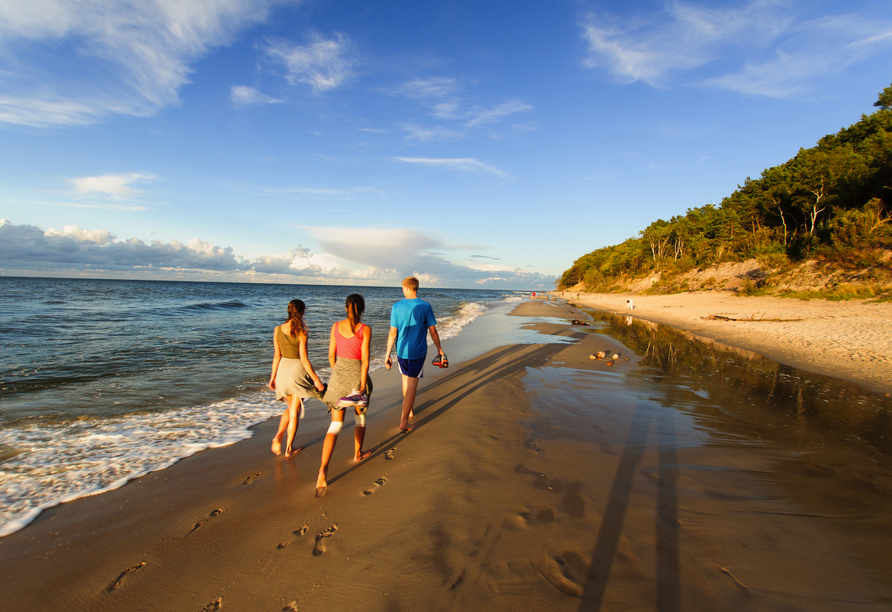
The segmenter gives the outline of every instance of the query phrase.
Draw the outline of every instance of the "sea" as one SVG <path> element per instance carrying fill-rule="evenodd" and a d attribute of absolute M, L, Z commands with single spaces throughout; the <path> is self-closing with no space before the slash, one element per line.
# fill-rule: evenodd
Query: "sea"
<path fill-rule="evenodd" d="M 274 328 L 287 319 L 287 303 L 294 298 L 307 303 L 306 322 L 310 331 L 309 358 L 324 381 L 328 376 L 328 336 L 332 323 L 345 317 L 344 300 L 351 293 L 363 294 L 367 308 L 363 319 L 373 329 L 371 371 L 382 368 L 392 304 L 402 298 L 401 288 L 115 280 L 0 277 L 0 537 L 27 526 L 44 508 L 114 488 L 208 448 L 226 446 L 252 436 L 249 427 L 282 413 L 282 405 L 266 387 L 271 371 Z M 418 296 L 433 304 L 442 340 L 456 336 L 482 313 L 508 301 L 518 301 L 528 292 L 467 289 L 422 289 Z"/>

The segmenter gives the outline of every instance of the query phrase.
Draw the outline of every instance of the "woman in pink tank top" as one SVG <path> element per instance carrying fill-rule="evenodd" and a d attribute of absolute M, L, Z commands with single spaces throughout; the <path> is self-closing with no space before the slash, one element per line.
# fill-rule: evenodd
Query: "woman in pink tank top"
<path fill-rule="evenodd" d="M 327 484 L 328 466 L 344 421 L 346 408 L 352 406 L 356 419 L 354 461 L 359 462 L 371 455 L 373 451 L 362 451 L 365 433 L 365 416 L 372 390 L 372 382 L 368 375 L 369 365 L 369 351 L 372 329 L 360 321 L 365 308 L 363 296 L 351 293 L 346 300 L 346 319 L 336 322 L 332 327 L 330 339 L 329 358 L 332 368 L 332 373 L 328 388 L 322 401 L 329 406 L 332 421 L 323 445 L 322 458 L 316 489 L 317 496 L 323 495 Z"/>

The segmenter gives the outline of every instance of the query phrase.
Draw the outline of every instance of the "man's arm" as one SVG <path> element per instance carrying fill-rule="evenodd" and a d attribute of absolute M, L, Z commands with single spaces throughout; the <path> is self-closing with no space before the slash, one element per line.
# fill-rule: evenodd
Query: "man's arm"
<path fill-rule="evenodd" d="M 428 330 L 433 341 L 438 350 L 438 354 L 441 356 L 445 355 L 445 354 L 441 346 L 440 339 L 435 325 L 428 327 Z"/>
<path fill-rule="evenodd" d="M 390 330 L 388 336 L 386 352 L 385 359 L 385 365 L 388 370 L 392 367 L 391 353 L 396 340 L 397 339 L 398 329 L 397 327 L 390 327 Z"/>

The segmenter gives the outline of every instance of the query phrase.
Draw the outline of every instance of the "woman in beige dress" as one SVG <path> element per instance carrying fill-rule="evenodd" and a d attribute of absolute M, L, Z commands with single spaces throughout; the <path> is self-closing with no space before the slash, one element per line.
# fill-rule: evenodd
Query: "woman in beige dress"
<path fill-rule="evenodd" d="M 281 454 L 283 437 L 287 431 L 286 457 L 292 456 L 303 450 L 302 446 L 294 448 L 293 443 L 299 424 L 299 419 L 303 417 L 303 399 L 310 397 L 322 398 L 325 388 L 309 361 L 307 350 L 308 331 L 303 319 L 306 309 L 304 302 L 300 300 L 292 300 L 288 305 L 288 321 L 276 327 L 274 334 L 274 353 L 269 388 L 276 392 L 277 399 L 285 402 L 287 406 L 281 417 L 278 430 L 272 441 L 272 451 L 277 455 Z"/>

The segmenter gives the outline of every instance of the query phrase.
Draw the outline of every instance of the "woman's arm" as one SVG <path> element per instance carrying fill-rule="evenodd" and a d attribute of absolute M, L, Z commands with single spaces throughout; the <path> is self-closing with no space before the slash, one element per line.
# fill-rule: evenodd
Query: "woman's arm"
<path fill-rule="evenodd" d="M 336 327 L 339 323 L 335 322 L 332 327 L 330 337 L 329 353 L 328 355 L 331 368 L 334 369 L 336 362 Z"/>
<path fill-rule="evenodd" d="M 281 351 L 277 337 L 278 326 L 274 332 L 274 355 L 272 363 L 272 370 L 270 379 L 268 386 L 271 390 L 275 390 L 275 380 L 279 363 L 281 359 Z"/>
<path fill-rule="evenodd" d="M 361 349 L 361 369 L 359 393 L 365 393 L 366 389 L 366 383 L 369 369 L 370 349 L 370 344 L 372 332 L 371 328 L 367 324 L 362 331 L 364 331 Z"/>
<path fill-rule="evenodd" d="M 299 351 L 300 359 L 304 368 L 313 381 L 317 390 L 322 391 L 325 387 L 314 370 L 308 357 L 307 346 L 308 336 L 306 331 L 301 331 L 299 335 Z"/>

